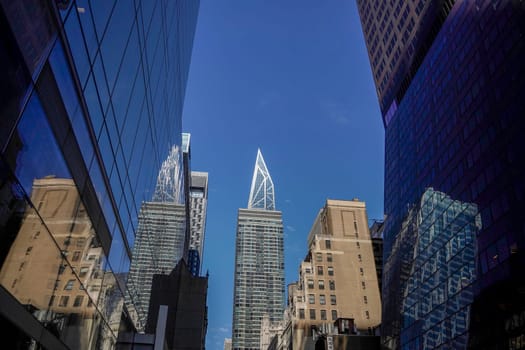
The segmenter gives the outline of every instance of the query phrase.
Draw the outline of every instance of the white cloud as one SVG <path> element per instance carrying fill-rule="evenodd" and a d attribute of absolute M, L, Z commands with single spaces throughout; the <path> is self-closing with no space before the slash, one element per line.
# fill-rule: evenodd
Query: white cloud
<path fill-rule="evenodd" d="M 294 232 L 296 231 L 295 227 L 291 226 L 292 225 L 287 225 L 286 227 L 289 231 Z"/>
<path fill-rule="evenodd" d="M 325 116 L 330 120 L 337 124 L 344 125 L 348 124 L 350 121 L 350 112 L 348 107 L 342 104 L 331 101 L 321 101 L 321 109 Z"/>

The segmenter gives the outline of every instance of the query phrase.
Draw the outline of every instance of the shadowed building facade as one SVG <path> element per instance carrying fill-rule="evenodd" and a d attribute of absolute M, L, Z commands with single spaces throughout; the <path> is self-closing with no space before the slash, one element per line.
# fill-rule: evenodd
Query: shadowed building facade
<path fill-rule="evenodd" d="M 236 350 L 245 349 L 259 349 L 261 325 L 264 314 L 268 315 L 270 323 L 282 319 L 284 308 L 284 256 L 282 215 L 280 211 L 275 210 L 275 203 L 273 182 L 260 151 L 258 150 L 248 205 L 248 209 L 239 209 L 237 221 L 236 248 L 235 263 L 232 349 Z"/>
<path fill-rule="evenodd" d="M 522 347 L 525 336 L 525 322 L 521 322 L 525 313 L 525 276 L 522 271 L 525 264 L 525 229 L 522 218 L 525 207 L 525 122 L 523 118 L 525 111 L 525 8 L 520 1 L 358 1 L 358 6 L 385 127 L 385 208 L 384 249 L 382 342 L 389 348 L 465 348 L 514 349 Z M 427 239 L 434 252 L 418 251 L 419 258 L 411 257 L 414 251 L 410 246 L 421 248 Z M 412 297 L 421 292 L 431 296 L 431 303 L 422 305 Z M 449 259 L 444 252 L 458 245 L 462 253 Z M 431 258 L 437 268 L 420 265 L 422 260 Z M 410 245 L 398 244 L 407 237 L 414 240 Z M 416 276 L 417 286 L 410 286 L 411 276 Z M 454 224 L 460 220 L 465 229 Z M 445 227 L 442 235 L 434 235 Z"/>

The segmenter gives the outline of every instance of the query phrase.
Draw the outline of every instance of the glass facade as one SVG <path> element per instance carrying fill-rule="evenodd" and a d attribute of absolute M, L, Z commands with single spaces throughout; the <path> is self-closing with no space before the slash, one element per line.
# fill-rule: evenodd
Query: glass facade
<path fill-rule="evenodd" d="M 124 297 L 128 293 L 127 278 L 141 203 L 154 195 L 156 175 L 168 153 L 170 145 L 180 145 L 182 107 L 199 1 L 47 1 L 27 0 L 14 2 L 2 0 L 0 4 L 0 66 L 2 71 L 0 85 L 0 230 L 0 320 L 3 328 L 16 335 L 5 344 L 7 348 L 90 349 L 113 349 L 120 329 L 135 326 L 129 320 L 135 320 L 124 305 Z"/>
<path fill-rule="evenodd" d="M 519 1 L 457 1 L 443 12 L 438 26 L 434 27 L 435 18 L 421 19 L 437 30 L 414 50 L 424 53 L 416 71 L 394 93 L 397 97 L 392 109 L 384 104 L 385 134 L 385 209 L 383 299 L 383 344 L 392 348 L 420 349 L 450 348 L 518 349 L 525 345 L 525 303 L 522 293 L 525 287 L 525 276 L 522 271 L 525 264 L 525 227 L 522 219 L 525 208 L 525 145 L 524 141 L 525 123 L 522 117 L 525 113 L 525 41 L 525 9 Z M 449 210 L 438 209 L 456 205 L 466 207 L 468 233 L 455 227 L 453 221 L 443 229 L 420 218 L 429 203 L 435 208 L 448 216 Z M 369 17 L 380 29 L 383 17 L 394 22 L 403 20 L 403 13 L 381 2 L 366 15 L 366 2 L 359 2 L 362 22 Z M 416 242 L 429 238 L 427 230 L 442 231 L 432 253 L 419 249 Z M 408 1 L 407 6 L 413 10 L 422 3 L 426 6 L 446 6 L 447 1 Z M 454 259 L 447 260 L 447 250 L 458 245 L 463 248 Z M 432 272 L 436 263 L 436 275 L 427 276 L 426 268 Z M 435 291 L 436 277 L 443 282 Z M 446 220 L 458 220 L 459 216 L 454 214 Z M 408 244 L 400 247 L 398 242 L 406 239 Z M 456 242 L 449 248 L 445 240 Z M 430 186 L 434 192 L 429 202 Z M 382 6 L 383 16 L 376 15 Z M 470 247 L 470 236 L 475 240 Z M 423 298 L 430 295 L 430 302 Z"/>

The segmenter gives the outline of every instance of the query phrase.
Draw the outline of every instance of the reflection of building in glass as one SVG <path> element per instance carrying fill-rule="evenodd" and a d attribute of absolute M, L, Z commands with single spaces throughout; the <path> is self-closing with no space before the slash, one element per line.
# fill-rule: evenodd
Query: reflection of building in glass
<path fill-rule="evenodd" d="M 284 305 L 284 262 L 282 213 L 275 210 L 273 183 L 265 164 L 260 151 L 258 151 L 257 159 L 250 194 L 249 209 L 239 209 L 237 223 L 234 287 L 233 330 L 232 349 L 258 349 L 260 344 L 261 321 L 264 314 L 268 314 L 270 322 L 274 322 L 282 318 Z"/>
<path fill-rule="evenodd" d="M 367 219 L 365 203 L 358 201 L 327 200 L 325 207 L 321 209 L 315 220 L 308 237 L 309 250 L 299 269 L 299 281 L 288 286 L 288 298 L 291 317 L 290 343 L 294 349 L 306 349 L 315 344 L 313 329 L 331 328 L 338 318 L 353 319 L 355 330 L 361 334 L 370 334 L 381 322 L 381 303 L 375 265 L 375 259 Z"/>
<path fill-rule="evenodd" d="M 185 227 L 185 212 L 184 205 L 173 203 L 144 202 L 139 215 L 139 223 L 128 283 L 142 325 L 146 322 L 149 305 L 152 279 L 154 274 L 169 274 L 182 257 Z"/>
<path fill-rule="evenodd" d="M 431 187 L 459 201 L 477 206 L 483 224 L 477 235 L 475 286 L 468 321 L 468 348 L 517 348 L 525 338 L 525 321 L 517 325 L 512 321 L 525 313 L 525 300 L 522 293 L 525 288 L 525 228 L 522 221 L 525 204 L 525 120 L 525 70 L 522 64 L 525 60 L 524 27 L 525 9 L 519 1 L 411 1 L 397 0 L 385 2 L 358 1 L 358 6 L 385 127 L 385 209 L 384 252 L 385 260 L 403 261 L 403 257 L 392 256 L 394 244 L 403 233 L 408 206 L 419 203 L 427 188 Z M 401 315 L 395 298 L 385 294 L 382 335 L 386 343 L 399 336 Z M 383 292 L 395 290 L 389 283 L 399 283 L 394 279 L 384 278 Z M 446 322 L 441 325 L 450 335 L 456 332 Z M 399 347 L 410 347 L 402 337 Z"/>
<path fill-rule="evenodd" d="M 98 317 L 98 312 L 107 313 L 107 319 L 117 318 L 116 332 L 118 329 L 123 302 L 118 298 L 113 302 L 110 310 L 94 308 L 98 302 L 105 307 L 110 307 L 103 300 L 114 284 L 109 281 L 114 278 L 111 271 L 104 271 L 103 251 L 94 233 L 93 226 L 80 199 L 76 187 L 71 179 L 49 177 L 34 180 L 31 200 L 39 212 L 28 211 L 23 220 L 19 231 L 0 272 L 0 283 L 39 320 L 49 329 L 59 334 L 62 341 L 73 348 L 92 348 L 97 341 L 102 348 L 110 348 L 114 342 L 111 332 L 100 325 L 102 318 Z M 93 337 L 99 333 L 103 334 L 101 338 Z"/>
<path fill-rule="evenodd" d="M 131 300 L 125 281 L 138 225 L 138 214 L 143 201 L 150 200 L 154 194 L 156 174 L 167 154 L 166 145 L 181 145 L 182 110 L 199 2 L 187 0 L 173 2 L 137 0 L 131 6 L 126 1 L 50 1 L 22 0 L 16 2 L 0 1 L 0 54 L 2 58 L 0 88 L 2 99 L 0 106 L 0 306 L 0 318 L 3 333 L 12 335 L 1 344 L 6 348 L 18 348 L 21 343 L 51 349 L 104 349 L 113 347 L 120 331 L 135 330 L 137 318 L 134 304 L 122 305 L 125 294 Z"/>
<path fill-rule="evenodd" d="M 208 172 L 198 172 L 192 171 L 191 174 L 190 199 L 190 217 L 189 221 L 190 231 L 190 252 L 195 251 L 193 258 L 189 258 L 188 264 L 194 275 L 200 274 L 202 263 L 205 234 L 206 216 L 208 193 Z"/>
<path fill-rule="evenodd" d="M 174 146 L 159 171 L 155 193 L 152 201 L 143 202 L 139 215 L 138 229 L 133 254 L 128 284 L 137 318 L 136 323 L 141 325 L 137 328 L 142 330 L 147 321 L 153 277 L 156 274 L 169 275 L 181 259 L 188 262 L 187 266 L 194 276 L 198 276 L 200 271 L 200 254 L 202 250 L 207 194 L 207 173 L 195 173 L 190 171 L 190 134 L 182 134 L 183 142 L 181 148 Z M 183 163 L 181 165 L 181 149 Z"/>
<path fill-rule="evenodd" d="M 396 240 L 390 257 L 385 264 L 385 279 L 393 290 L 385 292 L 385 301 L 392 307 L 398 308 L 399 312 L 389 313 L 400 317 L 393 319 L 387 319 L 385 327 L 397 327 L 388 330 L 388 334 L 397 334 L 389 337 L 388 344 L 391 348 L 397 348 L 400 343 L 409 344 L 415 348 L 435 348 L 442 346 L 453 348 L 465 348 L 468 340 L 467 330 L 471 304 L 473 300 L 473 285 L 476 275 L 476 236 L 480 228 L 481 221 L 476 205 L 454 200 L 442 192 L 427 189 L 423 195 L 419 204 L 411 209 Z"/>

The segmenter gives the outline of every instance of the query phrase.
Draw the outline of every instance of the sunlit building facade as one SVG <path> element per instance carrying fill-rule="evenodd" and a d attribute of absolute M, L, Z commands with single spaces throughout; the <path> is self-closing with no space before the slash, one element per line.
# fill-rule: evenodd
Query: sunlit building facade
<path fill-rule="evenodd" d="M 266 314 L 270 323 L 282 320 L 284 308 L 284 253 L 282 212 L 275 210 L 273 182 L 259 149 L 256 162 L 249 199 L 248 209 L 239 209 L 237 223 L 235 264 L 232 339 L 232 349 L 236 350 L 245 349 L 260 349 L 260 333 L 263 318 Z"/>
<path fill-rule="evenodd" d="M 525 323 L 521 321 L 525 314 L 525 302 L 522 292 L 525 288 L 525 228 L 522 217 L 525 209 L 525 124 L 525 105 L 525 9 L 520 1 L 358 1 L 358 6 L 385 127 L 385 207 L 383 297 L 382 342 L 389 348 L 459 348 L 518 349 L 525 345 Z M 442 236 L 450 243 L 438 240 L 433 248 L 439 250 L 426 257 L 439 262 L 439 269 L 431 268 L 433 281 L 423 284 L 428 289 L 437 280 L 447 280 L 447 286 L 418 292 L 432 296 L 432 305 L 413 304 L 411 288 L 395 288 L 403 280 L 423 281 L 429 271 L 417 272 L 417 265 L 425 259 L 416 260 L 414 267 L 402 263 L 411 250 L 398 249 L 398 242 L 405 234 L 417 241 L 431 237 L 419 225 L 428 225 L 430 230 L 441 230 L 440 226 L 416 217 L 427 208 L 463 220 L 469 229 L 468 237 L 475 240 L 474 247 L 466 243 L 464 253 L 442 263 L 442 249 L 467 237 L 462 229 L 453 227 L 453 233 L 444 228 Z M 449 205 L 463 206 L 468 214 L 456 215 L 455 210 L 442 209 Z M 421 258 L 429 253 L 415 251 Z M 459 303 L 450 308 L 448 302 Z"/>
<path fill-rule="evenodd" d="M 373 334 L 373 330 L 381 324 L 381 303 L 373 248 L 368 225 L 368 220 L 365 203 L 358 200 L 328 200 L 315 219 L 307 239 L 308 251 L 299 268 L 299 280 L 288 287 L 288 295 L 291 329 L 289 341 L 293 349 L 307 349 L 315 345 L 313 329 L 333 329 L 334 322 L 339 318 L 352 319 L 358 334 Z"/>
<path fill-rule="evenodd" d="M 22 1 L 0 1 L 0 50 L 1 70 L 0 89 L 2 100 L 0 107 L 0 306 L 0 324 L 3 334 L 9 334 L 2 344 L 6 348 L 19 348 L 76 349 L 113 349 L 120 330 L 135 329 L 133 311 L 124 305 L 125 295 L 129 295 L 127 280 L 141 204 L 154 196 L 157 174 L 172 145 L 181 145 L 181 116 L 199 2 L 187 0 L 174 2 L 152 1 L 47 1 L 26 0 Z"/>

